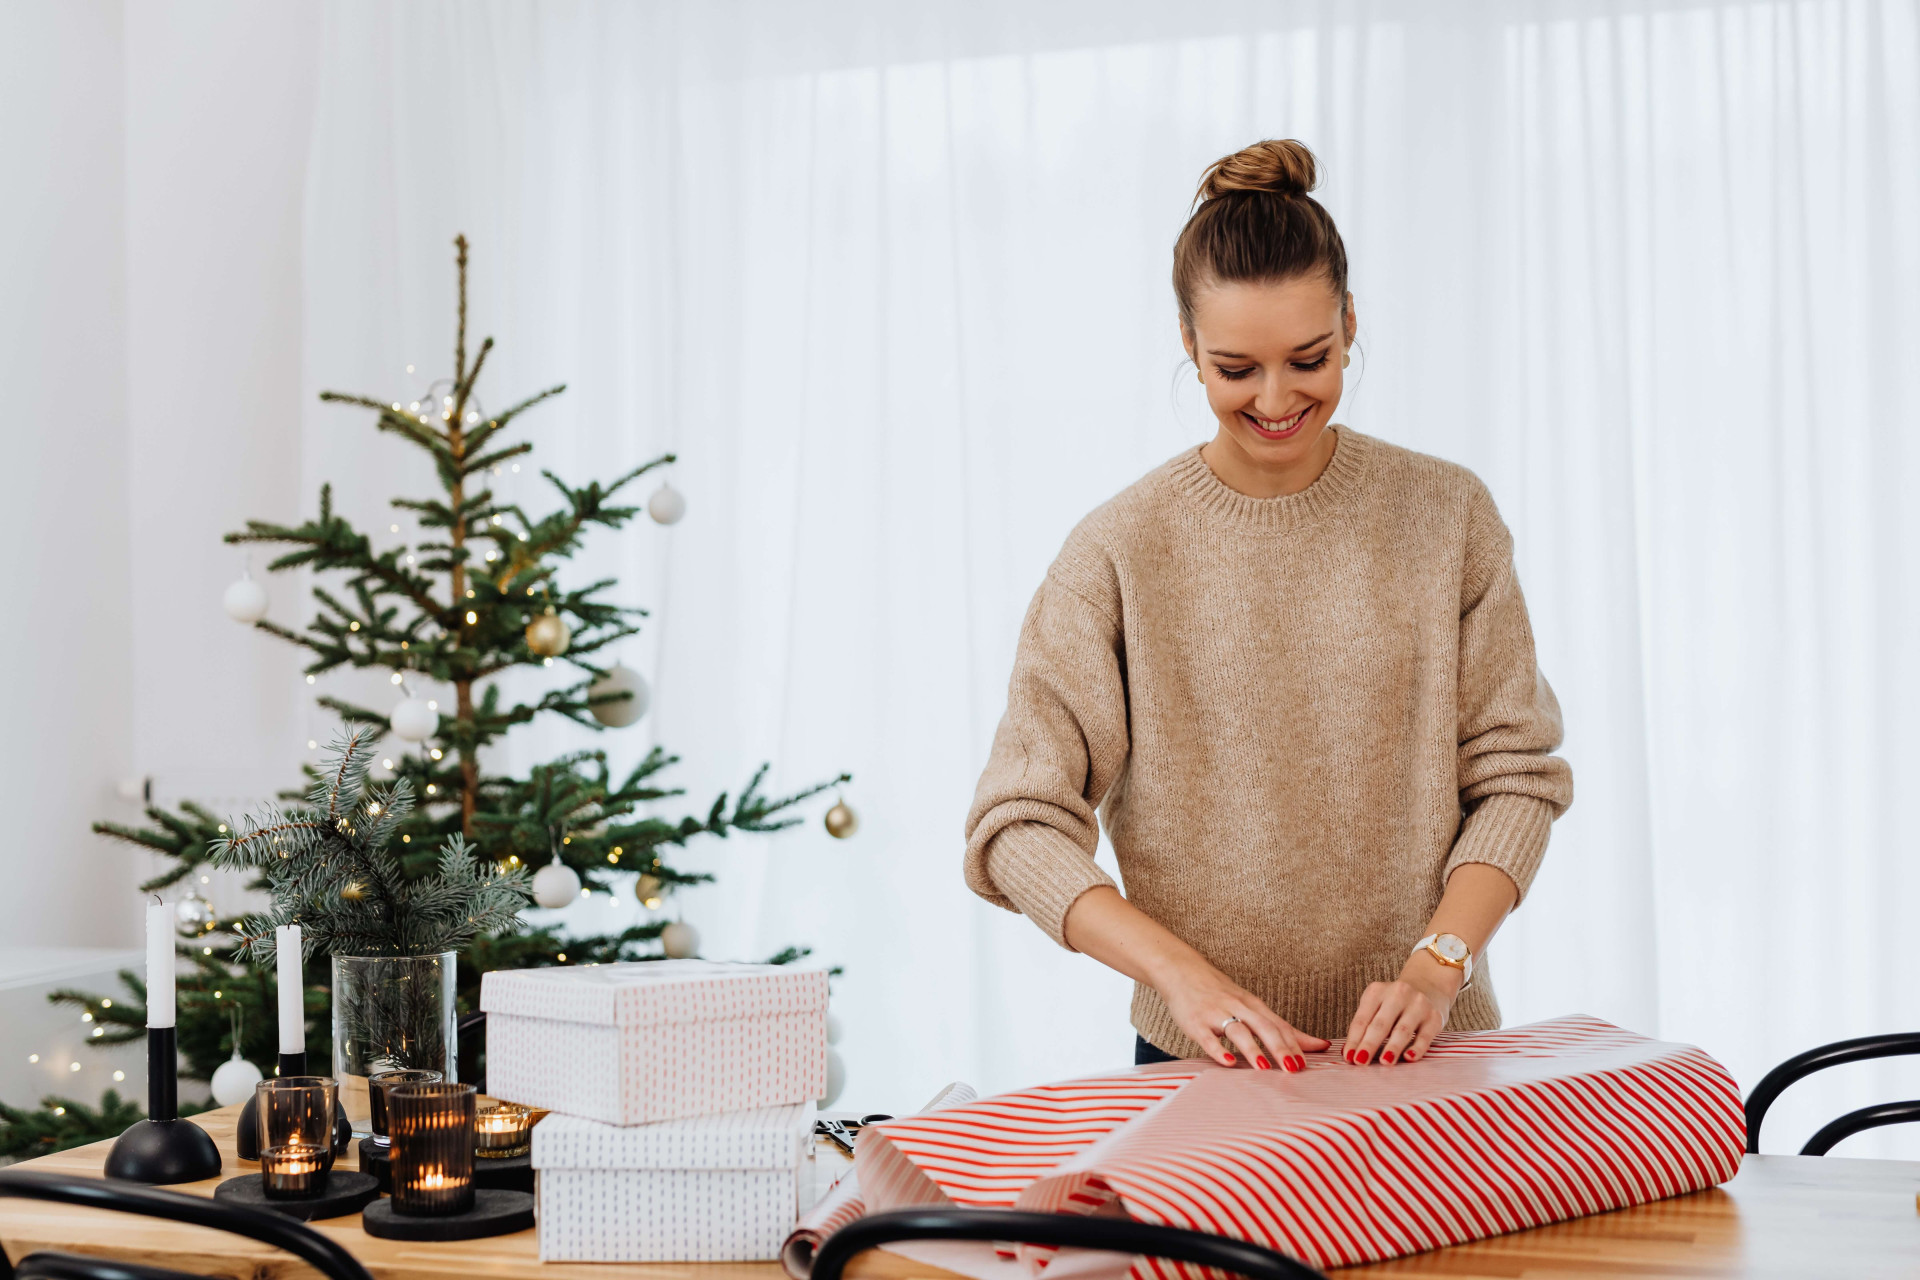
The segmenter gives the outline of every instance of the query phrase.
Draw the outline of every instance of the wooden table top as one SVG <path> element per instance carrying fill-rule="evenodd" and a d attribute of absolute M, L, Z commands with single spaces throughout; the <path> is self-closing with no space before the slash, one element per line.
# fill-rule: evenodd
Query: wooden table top
<path fill-rule="evenodd" d="M 1490 1280 L 1585 1276 L 1792 1277 L 1920 1277 L 1920 1162 L 1781 1156 L 1748 1156 L 1739 1175 L 1723 1188 L 1338 1273 L 1344 1277 L 1418 1275 Z M 0 1241 L 12 1261 L 42 1247 L 116 1257 L 234 1280 L 317 1280 L 308 1266 L 249 1240 L 201 1228 L 81 1208 L 0 1198 Z M 468 1242 L 429 1244 L 376 1239 L 362 1232 L 357 1215 L 310 1224 L 360 1259 L 381 1280 L 783 1280 L 778 1264 L 540 1264 L 534 1231 Z M 852 1280 L 959 1280 L 950 1272 L 888 1253 L 869 1253 L 848 1270 Z M 28 1167 L 99 1177 L 109 1144 L 100 1143 L 26 1162 Z M 217 1142 L 225 1162 L 222 1178 L 258 1169 L 234 1157 L 232 1139 L 237 1107 L 194 1117 Z M 171 1188 L 209 1196 L 221 1178 Z"/>

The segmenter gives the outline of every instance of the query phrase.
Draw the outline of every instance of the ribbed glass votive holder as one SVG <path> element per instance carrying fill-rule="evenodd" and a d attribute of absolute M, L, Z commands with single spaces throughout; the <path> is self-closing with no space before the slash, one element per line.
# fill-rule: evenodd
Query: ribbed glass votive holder
<path fill-rule="evenodd" d="M 368 1087 L 371 1131 L 377 1145 L 384 1147 L 390 1145 L 385 1098 L 386 1089 L 397 1085 L 419 1083 L 438 1083 L 444 1078 L 438 1070 L 414 1069 L 393 1069 L 375 1073 L 369 1078 Z"/>
<path fill-rule="evenodd" d="M 474 1202 L 473 1172 L 477 1092 L 474 1085 L 442 1082 L 398 1084 L 384 1091 L 391 1143 L 391 1203 L 395 1213 L 411 1216 L 446 1216 L 470 1211 Z"/>
<path fill-rule="evenodd" d="M 482 1159 L 504 1159 L 527 1155 L 530 1150 L 530 1136 L 534 1118 L 534 1109 L 510 1102 L 490 1101 L 479 1106 L 477 1111 L 475 1155 Z"/>

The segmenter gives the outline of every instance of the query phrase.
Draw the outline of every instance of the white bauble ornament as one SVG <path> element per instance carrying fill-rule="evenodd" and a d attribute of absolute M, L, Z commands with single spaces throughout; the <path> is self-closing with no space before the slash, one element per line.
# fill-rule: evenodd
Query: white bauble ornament
<path fill-rule="evenodd" d="M 581 882 L 577 873 L 571 868 L 559 862 L 553 862 L 539 869 L 533 876 L 531 885 L 535 901 L 540 907 L 551 909 L 563 908 L 572 903 L 580 892 Z"/>
<path fill-rule="evenodd" d="M 265 617 L 268 611 L 269 601 L 265 588 L 248 575 L 230 585 L 223 595 L 223 607 L 230 617 L 236 621 L 248 624 L 256 623 Z"/>
<path fill-rule="evenodd" d="M 675 922 L 666 926 L 661 935 L 662 949 L 668 958 L 681 959 L 693 957 L 697 952 L 699 945 L 699 936 L 694 927 L 683 922 Z"/>
<path fill-rule="evenodd" d="M 590 709 L 594 718 L 604 726 L 618 728 L 630 726 L 644 716 L 650 704 L 650 688 L 640 674 L 617 662 L 602 676 L 591 684 L 588 691 L 589 699 L 624 693 L 631 695 L 625 699 L 593 704 Z"/>
<path fill-rule="evenodd" d="M 664 884 L 658 876 L 642 873 L 635 881 L 634 890 L 636 899 L 644 906 L 657 905 Z"/>
<path fill-rule="evenodd" d="M 842 1023 L 835 1014 L 830 1011 L 826 1014 L 825 1025 L 826 1040 L 829 1045 L 837 1045 L 842 1038 L 844 1029 Z"/>
<path fill-rule="evenodd" d="M 189 889 L 188 893 L 176 901 L 175 912 L 177 923 L 182 927 L 202 932 L 216 920 L 216 913 L 211 903 L 195 889 Z"/>
<path fill-rule="evenodd" d="M 683 518 L 686 510 L 686 499 L 668 483 L 662 483 L 649 500 L 647 509 L 651 519 L 662 525 L 673 525 Z"/>
<path fill-rule="evenodd" d="M 255 1087 L 263 1078 L 260 1069 L 252 1062 L 240 1056 L 236 1049 L 234 1056 L 218 1067 L 212 1075 L 210 1083 L 213 1098 L 220 1106 L 233 1106 L 254 1098 Z"/>
<path fill-rule="evenodd" d="M 846 1069 L 844 1061 L 836 1049 L 828 1048 L 827 1053 L 827 1083 L 825 1091 L 820 1098 L 818 1104 L 821 1109 L 829 1108 L 838 1099 L 845 1085 Z"/>
<path fill-rule="evenodd" d="M 410 696 L 396 706 L 390 716 L 390 725 L 395 735 L 408 742 L 419 743 L 431 738 L 439 728 L 439 714 L 429 706 L 427 700 Z"/>

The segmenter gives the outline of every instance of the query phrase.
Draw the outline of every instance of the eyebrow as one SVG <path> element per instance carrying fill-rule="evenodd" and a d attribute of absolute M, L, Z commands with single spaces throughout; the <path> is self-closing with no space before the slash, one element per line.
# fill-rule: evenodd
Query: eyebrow
<path fill-rule="evenodd" d="M 1299 353 L 1330 339 L 1333 335 L 1332 330 L 1299 345 L 1292 349 L 1292 353 Z M 1245 360 L 1253 358 L 1241 353 L 1212 349 L 1208 349 L 1208 354 L 1216 357 Z"/>

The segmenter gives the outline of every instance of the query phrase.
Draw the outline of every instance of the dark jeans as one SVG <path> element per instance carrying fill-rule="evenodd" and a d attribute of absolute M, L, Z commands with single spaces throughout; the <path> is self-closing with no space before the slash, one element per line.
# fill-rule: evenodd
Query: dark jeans
<path fill-rule="evenodd" d="M 1177 1061 L 1173 1056 L 1162 1051 L 1148 1042 L 1142 1037 L 1136 1036 L 1135 1057 L 1135 1065 L 1141 1065 Z"/>

